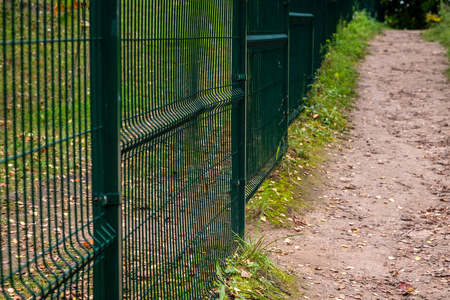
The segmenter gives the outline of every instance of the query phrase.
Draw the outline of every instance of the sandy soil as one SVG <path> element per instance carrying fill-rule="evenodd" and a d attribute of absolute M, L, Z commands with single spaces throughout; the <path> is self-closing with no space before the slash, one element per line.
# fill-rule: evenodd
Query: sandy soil
<path fill-rule="evenodd" d="M 339 146 L 329 147 L 329 158 L 322 169 L 326 171 L 323 185 L 310 187 L 316 191 L 316 209 L 301 216 L 291 216 L 298 227 L 304 228 L 302 234 L 285 240 L 283 236 L 295 234 L 294 229 L 272 230 L 265 232 L 267 241 L 282 238 L 273 249 L 273 255 L 279 264 L 302 278 L 301 288 L 306 298 L 315 299 L 450 299 L 450 150 L 450 84 L 443 73 L 448 63 L 444 55 L 445 51 L 439 44 L 422 41 L 419 31 L 393 31 L 389 30 L 371 42 L 370 53 L 360 67 L 359 99 L 352 114 L 352 131 Z"/>

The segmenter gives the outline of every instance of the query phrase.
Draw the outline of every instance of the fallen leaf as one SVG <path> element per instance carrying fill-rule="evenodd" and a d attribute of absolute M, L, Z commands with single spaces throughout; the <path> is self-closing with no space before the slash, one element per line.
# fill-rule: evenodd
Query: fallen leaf
<path fill-rule="evenodd" d="M 406 292 L 414 291 L 414 290 L 411 285 L 404 282 L 401 282 L 397 287 L 397 289 L 399 289 Z"/>
<path fill-rule="evenodd" d="M 88 241 L 81 242 L 83 243 L 81 244 L 87 248 L 87 249 L 91 249 L 94 241 L 92 240 Z"/>
<path fill-rule="evenodd" d="M 250 274 L 244 270 L 242 268 L 241 273 L 241 277 L 244 278 L 250 278 Z"/>

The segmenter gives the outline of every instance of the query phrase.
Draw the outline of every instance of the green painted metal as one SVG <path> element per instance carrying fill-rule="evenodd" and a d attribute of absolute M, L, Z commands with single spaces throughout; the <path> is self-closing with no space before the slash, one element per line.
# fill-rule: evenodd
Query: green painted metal
<path fill-rule="evenodd" d="M 313 74 L 320 68 L 322 61 L 324 53 L 324 48 L 326 44 L 327 37 L 326 36 L 327 30 L 326 32 L 327 16 L 327 0 L 316 0 L 312 3 L 314 3 L 314 13 L 315 19 L 314 17 L 313 44 Z"/>
<path fill-rule="evenodd" d="M 275 165 L 278 159 L 281 158 L 287 147 L 288 91 L 288 32 L 289 16 L 288 1 L 278 0 L 256 0 L 247 3 L 247 32 L 248 52 L 247 57 L 248 63 L 247 77 L 248 81 L 247 100 L 247 148 L 246 159 L 247 163 L 246 178 L 246 196 L 248 200 L 256 191 L 259 186 Z"/>
<path fill-rule="evenodd" d="M 91 13 L 86 2 L 33 1 L 11 1 L 0 2 L 0 174 L 1 248 L 0 253 L 1 299 L 93 298 L 93 270 L 114 238 L 114 231 L 105 223 L 105 214 L 94 215 L 92 201 L 92 170 L 91 142 L 102 130 L 97 123 L 91 122 L 92 94 L 90 76 L 90 44 L 99 42 L 97 37 L 92 37 L 88 27 L 91 20 Z M 98 222 L 104 222 L 99 235 L 94 234 L 94 225 Z"/>
<path fill-rule="evenodd" d="M 94 228 L 94 244 L 102 244 L 103 228 L 108 225 L 114 233 L 114 238 L 103 254 L 104 258 L 94 267 L 94 299 L 117 300 L 122 299 L 122 265 L 122 198 L 120 132 L 121 119 L 120 104 L 121 99 L 120 76 L 120 17 L 117 13 L 120 9 L 118 0 L 99 0 L 91 3 L 91 33 L 95 40 L 91 45 L 91 57 L 92 61 L 91 78 L 91 90 L 92 108 L 91 121 L 101 129 L 92 136 L 92 162 L 93 166 L 92 183 L 93 210 L 95 219 Z"/>
<path fill-rule="evenodd" d="M 233 0 L 233 57 L 232 61 L 233 65 L 233 84 L 234 94 L 242 95 L 240 99 L 236 102 L 232 111 L 231 119 L 232 133 L 231 139 L 233 157 L 232 162 L 231 203 L 231 232 L 243 238 L 245 231 L 245 213 L 246 197 L 245 193 L 246 179 L 246 136 L 247 132 L 246 121 L 246 105 L 247 73 L 246 63 L 247 43 L 247 4 L 247 0 Z"/>
<path fill-rule="evenodd" d="M 245 204 L 287 150 L 287 126 L 299 113 L 312 78 L 323 60 L 321 49 L 334 31 L 339 20 L 348 19 L 352 12 L 353 0 L 301 0 L 197 0 L 183 1 L 81 0 L 23 1 L 12 0 L 0 2 L 0 217 L 1 299 L 195 299 L 214 298 L 215 267 L 235 250 L 234 235 L 245 236 Z"/>
<path fill-rule="evenodd" d="M 326 40 L 331 40 L 334 33 L 336 32 L 339 19 L 338 4 L 338 2 L 344 1 L 342 0 L 327 0 L 326 3 L 326 35 L 325 33 Z"/>
<path fill-rule="evenodd" d="M 363 10 L 365 10 L 379 21 L 384 23 L 385 17 L 385 7 L 383 3 L 382 5 L 380 0 L 357 0 L 357 8 Z"/>
<path fill-rule="evenodd" d="M 233 186 L 241 171 L 232 169 L 241 160 L 243 155 L 237 153 L 243 145 L 234 146 L 242 137 L 234 137 L 236 130 L 231 121 L 242 110 L 244 91 L 239 80 L 243 77 L 242 62 L 238 61 L 233 65 L 233 51 L 240 52 L 238 36 L 233 36 L 234 0 L 166 1 L 163 6 L 158 0 L 136 1 L 125 0 L 121 2 L 122 106 L 122 123 L 121 138 L 123 193 L 123 255 L 124 277 L 123 298 L 128 299 L 196 299 L 210 291 L 215 277 L 215 264 L 224 260 L 234 250 L 232 218 L 243 216 L 243 206 L 235 207 L 241 202 Z"/>
<path fill-rule="evenodd" d="M 313 75 L 313 54 L 314 46 L 313 42 L 314 14 L 314 1 L 308 1 L 294 0 L 290 2 L 290 9 L 289 18 L 290 24 L 289 31 L 289 49 L 290 53 L 289 70 L 289 122 L 291 122 L 299 115 L 304 103 L 304 98 L 309 90 Z"/>

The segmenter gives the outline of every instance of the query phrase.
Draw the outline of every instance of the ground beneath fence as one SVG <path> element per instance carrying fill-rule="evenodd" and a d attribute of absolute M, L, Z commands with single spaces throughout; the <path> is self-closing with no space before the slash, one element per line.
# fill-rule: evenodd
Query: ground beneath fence
<path fill-rule="evenodd" d="M 439 44 L 422 41 L 419 31 L 388 31 L 371 42 L 370 53 L 360 67 L 359 99 L 352 114 L 352 129 L 349 136 L 328 150 L 330 158 L 323 167 L 325 185 L 311 187 L 315 192 L 316 209 L 304 215 L 291 217 L 303 234 L 286 239 L 282 237 L 298 233 L 294 229 L 274 230 L 265 233 L 267 242 L 280 238 L 272 254 L 278 264 L 301 276 L 301 288 L 306 298 L 315 299 L 450 299 L 450 120 L 450 84 L 444 73 L 448 63 L 444 56 L 445 51 Z"/>

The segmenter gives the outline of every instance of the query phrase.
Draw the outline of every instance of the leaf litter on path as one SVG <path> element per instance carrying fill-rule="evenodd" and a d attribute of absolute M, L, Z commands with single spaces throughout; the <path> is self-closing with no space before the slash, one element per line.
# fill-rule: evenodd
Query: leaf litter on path
<path fill-rule="evenodd" d="M 448 143 L 442 143 L 443 136 L 450 137 L 448 120 L 450 85 L 444 75 L 447 63 L 444 57 L 433 55 L 433 52 L 445 53 L 440 45 L 422 41 L 418 31 L 387 31 L 373 41 L 369 49 L 371 53 L 360 66 L 359 99 L 351 116 L 351 139 L 345 138 L 340 143 L 340 150 L 331 150 L 323 168 L 326 172 L 326 182 L 311 186 L 311 195 L 317 207 L 312 211 L 301 216 L 292 216 L 292 229 L 265 231 L 266 237 L 275 239 L 289 236 L 294 230 L 303 234 L 289 239 L 300 247 L 286 256 L 277 256 L 278 265 L 292 266 L 291 271 L 297 273 L 304 281 L 301 285 L 309 299 L 447 299 L 450 294 L 450 203 L 450 172 Z M 415 72 L 399 72 L 395 69 L 410 70 Z M 378 50 L 388 48 L 388 52 Z"/>

